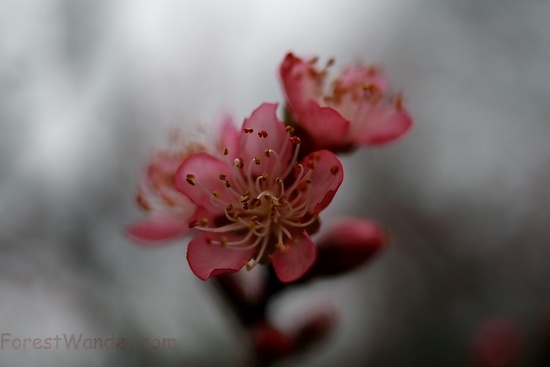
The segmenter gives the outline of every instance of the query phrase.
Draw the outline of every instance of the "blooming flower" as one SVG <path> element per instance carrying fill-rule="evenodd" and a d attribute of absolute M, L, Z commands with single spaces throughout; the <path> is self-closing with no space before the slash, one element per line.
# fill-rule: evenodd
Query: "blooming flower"
<path fill-rule="evenodd" d="M 197 210 L 197 206 L 188 198 L 177 190 L 174 185 L 174 178 L 178 168 L 186 157 L 195 153 L 213 150 L 210 145 L 202 143 L 198 135 L 191 138 L 183 135 L 179 131 L 175 131 L 170 137 L 170 147 L 166 150 L 155 153 L 149 162 L 138 185 L 138 191 L 135 202 L 147 213 L 144 217 L 134 222 L 126 228 L 126 234 L 132 239 L 143 244 L 160 244 L 177 237 L 185 235 L 192 231 L 189 227 L 189 222 Z M 224 116 L 221 120 L 222 131 L 226 133 L 218 137 L 217 147 L 225 145 L 226 139 L 233 139 L 237 132 L 228 116 Z"/>
<path fill-rule="evenodd" d="M 316 258 L 316 248 L 308 235 L 318 227 L 318 214 L 330 203 L 343 179 L 343 170 L 340 162 L 334 154 L 324 149 L 311 153 L 298 163 L 300 139 L 292 133 L 292 128 L 286 127 L 276 117 L 277 104 L 261 104 L 243 124 L 241 132 L 232 139 L 226 139 L 228 146 L 223 149 L 221 157 L 204 152 L 190 155 L 180 166 L 175 177 L 175 187 L 193 201 L 199 208 L 191 226 L 201 232 L 188 245 L 187 259 L 193 272 L 201 279 L 205 280 L 217 274 L 239 271 L 245 265 L 249 270 L 260 263 L 265 264 L 271 262 L 279 279 L 286 283 L 296 281 L 311 268 Z"/>
<path fill-rule="evenodd" d="M 319 70 L 315 67 L 316 59 L 306 61 L 288 53 L 280 67 L 280 74 L 290 112 L 297 125 L 307 133 L 317 147 L 326 147 L 338 151 L 345 151 L 357 145 L 368 146 L 385 144 L 400 137 L 411 127 L 413 121 L 403 105 L 401 96 L 388 95 L 388 85 L 385 77 L 380 70 L 372 66 L 356 65 L 346 68 L 332 84 L 332 89 L 325 95 L 325 81 L 327 74 L 327 69 L 334 61 L 329 61 L 327 68 Z"/>

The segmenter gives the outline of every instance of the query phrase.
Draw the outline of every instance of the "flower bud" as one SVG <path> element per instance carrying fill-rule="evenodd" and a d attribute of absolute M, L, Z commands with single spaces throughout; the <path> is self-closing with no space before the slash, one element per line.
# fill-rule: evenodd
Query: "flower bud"
<path fill-rule="evenodd" d="M 337 321 L 337 316 L 336 311 L 332 308 L 324 308 L 326 309 L 319 310 L 313 314 L 299 327 L 294 336 L 294 341 L 297 347 L 303 350 L 312 346 L 320 342 L 330 334 L 334 328 Z"/>
<path fill-rule="evenodd" d="M 329 232 L 318 241 L 318 259 L 312 271 L 311 276 L 326 276 L 339 274 L 356 268 L 362 265 L 367 261 L 385 245 L 387 241 L 387 235 L 386 231 L 374 223 L 368 220 L 355 218 L 348 218 L 338 221 Z"/>
<path fill-rule="evenodd" d="M 257 359 L 262 362 L 263 365 L 268 365 L 277 360 L 289 355 L 294 350 L 294 344 L 290 337 L 283 333 L 267 322 L 263 321 L 253 326 L 250 332 L 253 346 Z"/>
<path fill-rule="evenodd" d="M 480 325 L 475 334 L 472 345 L 472 350 L 473 366 L 478 367 L 510 367 L 517 366 L 524 348 L 524 337 L 522 328 L 516 319 L 509 317 L 493 317 Z"/>

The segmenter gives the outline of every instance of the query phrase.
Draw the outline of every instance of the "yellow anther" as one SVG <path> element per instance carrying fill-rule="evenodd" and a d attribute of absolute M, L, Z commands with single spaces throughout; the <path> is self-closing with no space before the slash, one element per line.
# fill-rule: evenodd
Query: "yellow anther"
<path fill-rule="evenodd" d="M 290 247 L 283 244 L 283 243 L 280 242 L 276 244 L 275 247 L 277 250 L 283 253 L 286 253 L 290 251 Z"/>
<path fill-rule="evenodd" d="M 254 208 L 260 206 L 261 204 L 260 200 L 256 198 L 252 198 L 252 199 L 249 204 L 251 208 Z"/>

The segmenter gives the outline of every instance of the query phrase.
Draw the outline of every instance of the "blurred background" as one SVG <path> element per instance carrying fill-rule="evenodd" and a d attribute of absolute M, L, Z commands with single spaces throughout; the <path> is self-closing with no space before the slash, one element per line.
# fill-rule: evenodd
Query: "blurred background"
<path fill-rule="evenodd" d="M 192 129 L 212 123 L 221 111 L 230 111 L 239 122 L 263 101 L 283 100 L 276 69 L 288 50 L 304 56 L 336 57 L 335 70 L 358 60 L 383 66 L 396 89 L 401 90 L 417 125 L 407 137 L 387 147 L 365 150 L 344 158 L 348 175 L 333 204 L 325 213 L 326 221 L 341 215 L 360 215 L 384 224 L 392 233 L 392 245 L 368 266 L 338 278 L 318 282 L 282 295 L 271 310 L 274 321 L 286 328 L 313 305 L 330 302 L 339 314 L 338 326 L 321 348 L 282 362 L 280 366 L 472 366 L 477 344 L 483 344 L 485 325 L 505 320 L 510 337 L 522 366 L 544 366 L 544 320 L 550 320 L 550 143 L 550 2 L 501 0 L 281 1 L 138 1 L 0 0 L 0 332 L 11 334 L 10 338 L 43 338 L 82 333 L 84 337 L 175 338 L 178 350 L 15 350 L 6 345 L 0 352 L 1 366 L 241 366 L 251 346 L 212 288 L 192 275 L 185 259 L 185 239 L 155 250 L 135 246 L 122 235 L 122 228 L 140 216 L 133 197 L 141 168 L 149 155 L 166 143 L 170 129 Z"/>

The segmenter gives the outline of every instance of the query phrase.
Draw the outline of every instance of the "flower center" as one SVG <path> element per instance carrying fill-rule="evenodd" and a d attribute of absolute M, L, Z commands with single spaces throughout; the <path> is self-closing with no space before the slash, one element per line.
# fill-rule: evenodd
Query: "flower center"
<path fill-rule="evenodd" d="M 218 177 L 224 184 L 226 190 L 210 192 L 193 174 L 188 174 L 186 178 L 189 184 L 199 186 L 209 194 L 211 204 L 220 209 L 221 214 L 212 225 L 208 219 L 204 218 L 191 224 L 196 230 L 224 235 L 208 240 L 211 244 L 225 246 L 238 250 L 257 249 L 255 257 L 245 264 L 248 271 L 264 260 L 267 255 L 276 250 L 284 251 L 288 250 L 284 244 L 285 238 L 292 239 L 295 232 L 302 232 L 304 228 L 318 220 L 316 215 L 306 215 L 310 206 L 312 187 L 311 170 L 306 171 L 303 165 L 297 162 L 301 139 L 292 135 L 293 130 L 289 127 L 283 144 L 279 151 L 270 148 L 264 149 L 262 157 L 255 157 L 246 162 L 242 158 L 228 159 L 229 152 L 227 148 L 223 151 L 231 173 L 218 172 Z M 283 161 L 283 152 L 288 151 L 288 144 L 292 144 L 292 155 L 289 161 Z M 244 129 L 245 139 L 256 138 L 253 134 L 253 129 Z M 268 168 L 272 171 L 254 174 L 257 167 Z M 257 133 L 258 140 L 269 136 L 265 130 Z M 228 235 L 232 233 L 230 241 Z"/>

